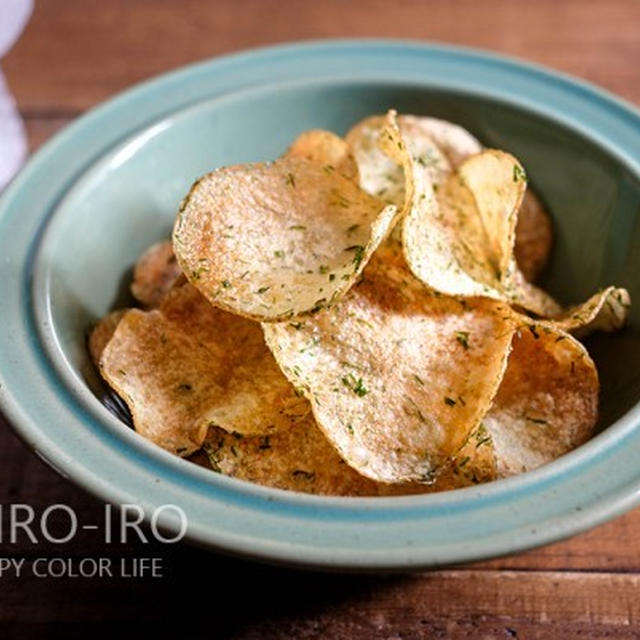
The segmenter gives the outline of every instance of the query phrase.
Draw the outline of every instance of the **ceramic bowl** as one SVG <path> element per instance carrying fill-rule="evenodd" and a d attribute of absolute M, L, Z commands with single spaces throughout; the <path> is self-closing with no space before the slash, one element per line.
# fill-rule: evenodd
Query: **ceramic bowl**
<path fill-rule="evenodd" d="M 532 65 L 466 49 L 391 41 L 326 41 L 262 49 L 197 64 L 140 85 L 84 115 L 43 147 L 33 158 L 3 196 L 0 206 L 0 403 L 20 436 L 59 472 L 108 502 L 142 504 L 148 517 L 159 504 L 178 504 L 188 516 L 188 538 L 207 547 L 263 560 L 317 568 L 373 571 L 415 569 L 511 553 L 569 536 L 611 518 L 640 502 L 640 161 L 640 113 L 595 87 Z M 277 157 L 300 130 L 322 127 L 342 133 L 362 117 L 391 107 L 405 113 L 428 114 L 461 123 L 488 145 L 511 151 L 524 163 L 533 185 L 552 212 L 557 240 L 544 285 L 564 303 L 580 301 L 605 284 L 626 286 L 636 302 L 626 331 L 594 338 L 587 344 L 598 364 L 602 385 L 600 433 L 584 446 L 532 473 L 468 489 L 433 495 L 384 498 L 333 498 L 282 492 L 224 477 L 172 456 L 146 441 L 117 419 L 99 400 L 99 381 L 86 356 L 86 329 L 115 304 L 137 256 L 148 244 L 168 236 L 179 201 L 196 177 L 220 165 Z M 170 509 L 159 522 L 170 532 L 181 524 Z"/>

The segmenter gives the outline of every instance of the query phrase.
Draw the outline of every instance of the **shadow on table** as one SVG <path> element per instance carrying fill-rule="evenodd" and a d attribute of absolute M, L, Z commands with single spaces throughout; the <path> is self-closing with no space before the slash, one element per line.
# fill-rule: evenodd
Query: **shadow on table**
<path fill-rule="evenodd" d="M 0 638 L 110 638 L 122 628 L 129 638 L 138 633 L 165 637 L 170 630 L 186 638 L 272 638 L 325 637 L 322 628 L 331 622 L 331 638 L 341 628 L 345 638 L 355 637 L 350 630 L 359 629 L 358 637 L 385 637 L 373 632 L 387 625 L 380 604 L 398 597 L 397 609 L 408 604 L 401 602 L 401 585 L 411 577 L 327 574 L 274 567 L 219 555 L 185 544 L 160 544 L 149 534 L 149 542 L 130 541 L 125 544 L 105 544 L 102 530 L 80 530 L 67 544 L 53 544 L 42 537 L 36 521 L 49 505 L 66 504 L 76 513 L 79 524 L 104 522 L 104 504 L 62 479 L 16 439 L 0 418 L 0 501 L 2 508 L 0 557 L 23 562 L 19 573 L 10 567 L 0 575 Z M 30 504 L 36 515 L 34 527 L 38 539 L 35 543 L 22 532 L 13 544 L 9 539 L 8 507 L 12 504 Z M 112 570 L 101 577 L 69 576 L 83 558 L 105 558 Z M 136 562 L 143 558 L 157 558 L 162 577 L 132 577 Z M 48 528 L 55 537 L 62 537 L 68 529 L 67 516 L 61 511 L 49 519 Z M 47 573 L 47 564 L 51 559 L 62 576 L 38 577 L 37 573 Z M 372 631 L 362 636 L 363 629 Z"/>

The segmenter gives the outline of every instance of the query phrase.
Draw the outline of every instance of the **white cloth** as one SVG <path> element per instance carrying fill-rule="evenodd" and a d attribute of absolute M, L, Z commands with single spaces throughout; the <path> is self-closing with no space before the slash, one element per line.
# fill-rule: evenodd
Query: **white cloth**
<path fill-rule="evenodd" d="M 15 102 L 0 70 L 0 191 L 5 187 L 20 167 L 26 157 L 28 148 L 24 125 L 16 108 Z M 32 12 L 32 0 L 0 0 L 0 59 L 5 55 L 18 38 L 25 26 Z"/>

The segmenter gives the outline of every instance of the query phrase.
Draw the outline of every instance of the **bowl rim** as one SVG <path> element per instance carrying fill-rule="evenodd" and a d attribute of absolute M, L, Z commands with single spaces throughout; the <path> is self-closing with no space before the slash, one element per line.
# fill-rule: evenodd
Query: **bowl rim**
<path fill-rule="evenodd" d="M 640 150 L 619 131 L 613 144 L 610 129 L 602 125 L 613 117 L 640 125 L 640 113 L 634 107 L 594 86 L 536 65 L 468 48 L 390 40 L 355 39 L 314 41 L 259 48 L 190 65 L 145 82 L 92 109 L 44 145 L 0 198 L 0 230 L 37 177 L 68 154 L 73 145 L 102 123 L 111 123 L 124 113 L 132 119 L 129 131 L 114 127 L 82 157 L 55 176 L 50 192 L 42 196 L 25 245 L 12 248 L 7 265 L 16 267 L 18 284 L 7 298 L 20 303 L 20 307 L 7 309 L 8 323 L 22 348 L 30 351 L 32 369 L 51 394 L 37 410 L 24 401 L 26 391 L 16 379 L 15 359 L 0 359 L 0 406 L 15 430 L 52 468 L 109 503 L 140 502 L 148 517 L 159 496 L 151 488 L 160 484 L 178 503 L 215 495 L 218 514 L 237 506 L 268 520 L 269 534 L 236 536 L 233 531 L 222 531 L 199 515 L 190 523 L 189 538 L 203 545 L 256 559 L 324 569 L 373 570 L 415 569 L 502 555 L 563 538 L 596 525 L 640 503 L 640 474 L 618 478 L 602 491 L 568 500 L 565 486 L 582 486 L 604 472 L 593 468 L 594 461 L 615 458 L 620 461 L 640 451 L 640 404 L 579 449 L 534 472 L 473 488 L 433 495 L 384 498 L 332 498 L 280 491 L 222 477 L 168 454 L 130 431 L 93 398 L 93 407 L 85 383 L 65 377 L 63 364 L 54 355 L 59 346 L 50 332 L 52 319 L 31 305 L 47 289 L 36 268 L 49 224 L 60 202 L 95 165 L 170 116 L 208 101 L 229 99 L 247 91 L 271 91 L 284 84 L 306 83 L 301 65 L 316 64 L 316 84 L 323 70 L 327 82 L 346 82 L 351 77 L 382 82 L 386 72 L 355 73 L 354 61 L 368 60 L 370 66 L 383 55 L 416 58 L 438 66 L 438 59 L 481 65 L 498 84 L 492 93 L 476 84 L 467 89 L 464 72 L 439 84 L 396 60 L 399 69 L 393 81 L 443 88 L 479 94 L 545 115 L 589 138 L 640 176 Z M 504 516 L 512 509 L 521 514 L 502 531 L 486 530 L 477 540 L 469 533 L 447 545 L 416 541 L 417 524 L 438 518 L 444 523 L 463 522 L 470 509 L 477 521 L 480 505 Z M 88 452 L 86 439 L 78 443 L 60 430 L 48 432 L 36 416 L 55 408 L 77 427 L 92 421 L 102 454 L 119 465 L 111 469 L 79 462 L 79 455 Z M 136 109 L 154 93 L 164 95 L 205 76 L 228 81 L 218 95 L 193 94 L 181 104 L 167 101 L 149 117 L 136 121 Z M 538 97 L 518 94 L 505 79 L 532 77 L 561 96 L 572 95 L 593 117 L 584 121 L 570 111 L 570 106 L 545 108 Z M 536 503 L 548 491 L 547 501 L 562 499 L 561 511 L 540 522 L 523 521 L 521 509 Z M 411 524 L 411 535 L 392 546 L 375 547 L 375 540 L 389 535 L 389 522 L 398 527 Z M 247 90 L 247 83 L 266 69 L 280 69 L 282 77 Z M 310 535 L 310 528 L 322 523 L 332 542 Z M 161 525 L 174 532 L 180 523 L 167 515 Z M 295 541 L 284 529 L 293 517 L 297 520 Z M 9 349 L 6 333 L 0 336 L 0 356 Z M 339 58 L 344 67 L 336 77 L 333 59 Z M 152 494 L 140 501 L 134 497 L 146 488 Z M 0 300 L 9 286 L 0 283 Z M 113 477 L 115 469 L 132 473 Z"/>

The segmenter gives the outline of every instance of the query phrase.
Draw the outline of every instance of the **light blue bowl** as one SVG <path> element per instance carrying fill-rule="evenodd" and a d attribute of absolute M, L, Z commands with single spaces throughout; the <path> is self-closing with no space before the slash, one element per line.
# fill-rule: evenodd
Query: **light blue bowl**
<path fill-rule="evenodd" d="M 533 473 L 487 485 L 435 495 L 386 498 L 326 498 L 272 490 L 223 477 L 172 456 L 149 443 L 118 421 L 97 399 L 98 380 L 86 357 L 85 333 L 89 325 L 113 305 L 136 257 L 150 243 L 168 235 L 179 202 L 195 177 L 219 165 L 276 157 L 301 129 L 323 127 L 342 132 L 363 116 L 388 109 L 441 116 L 465 125 L 487 143 L 516 153 L 554 215 L 557 242 L 546 285 L 566 303 L 583 299 L 599 287 L 612 283 L 629 288 L 635 301 L 640 301 L 640 115 L 631 107 L 591 86 L 534 66 L 470 50 L 387 41 L 332 41 L 262 49 L 198 64 L 141 85 L 85 115 L 46 145 L 32 160 L 7 191 L 0 204 L 0 405 L 26 443 L 62 474 L 108 502 L 141 504 L 149 515 L 156 506 L 173 503 L 183 508 L 189 520 L 188 537 L 204 546 L 260 559 L 310 567 L 358 570 L 412 569 L 506 554 L 569 536 L 617 515 L 640 502 L 640 374 L 640 305 L 636 305 L 628 331 L 591 342 L 602 376 L 602 433 L 578 450 Z M 160 523 L 172 532 L 180 525 L 168 510 Z"/>

